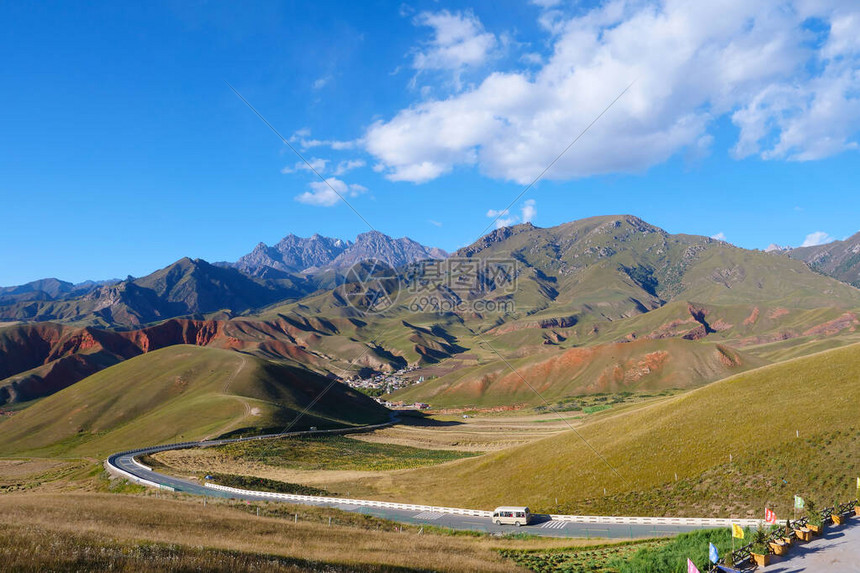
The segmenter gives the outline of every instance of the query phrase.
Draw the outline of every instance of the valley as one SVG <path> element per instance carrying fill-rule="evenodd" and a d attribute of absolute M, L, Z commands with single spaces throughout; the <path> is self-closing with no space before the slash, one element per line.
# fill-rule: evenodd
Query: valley
<path fill-rule="evenodd" d="M 336 262 L 350 246 L 288 237 L 277 252 L 260 248 L 236 265 L 184 260 L 144 278 L 101 286 L 76 299 L 73 290 L 33 306 L 18 300 L 0 308 L 8 314 L 37 308 L 32 316 L 0 326 L 0 412 L 1 488 L 11 496 L 100 489 L 107 479 L 93 462 L 118 451 L 152 445 L 313 429 L 352 428 L 389 421 L 391 409 L 420 403 L 425 410 L 401 410 L 392 427 L 340 436 L 259 441 L 149 453 L 142 461 L 159 472 L 202 485 L 208 477 L 246 485 L 258 480 L 291 491 L 423 505 L 490 509 L 503 503 L 518 503 L 547 514 L 754 518 L 762 504 L 788 516 L 792 492 L 799 491 L 825 505 L 849 495 L 860 428 L 850 406 L 857 401 L 860 291 L 783 254 L 749 251 L 703 237 L 669 234 L 632 216 L 590 218 L 545 230 L 525 224 L 498 230 L 443 259 L 404 259 L 377 248 L 374 252 L 399 267 L 365 265 L 353 279 Z M 475 567 L 509 567 L 520 553 L 495 548 Z M 476 301 L 504 302 L 501 312 L 476 312 Z M 452 311 L 427 310 L 424 298 L 450 301 Z M 381 291 L 392 300 L 383 310 L 365 304 Z M 136 497 L 140 490 L 114 479 L 110 487 Z M 305 245 L 321 259 L 299 257 L 295 245 Z M 406 249 L 418 258 L 437 251 Z M 377 388 L 366 381 L 396 379 Z"/>
<path fill-rule="evenodd" d="M 860 161 L 860 3 L 841 0 L 679 2 L 675 0 L 561 0 L 349 2 L 52 2 L 0 2 L 3 89 L 0 94 L 0 573 L 153 572 L 492 572 L 573 573 L 860 572 Z"/>

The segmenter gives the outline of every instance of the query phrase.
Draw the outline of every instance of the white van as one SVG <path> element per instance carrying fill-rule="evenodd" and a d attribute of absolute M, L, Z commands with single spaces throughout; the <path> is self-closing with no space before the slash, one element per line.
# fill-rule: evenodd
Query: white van
<path fill-rule="evenodd" d="M 531 519 L 531 515 L 528 507 L 515 507 L 503 506 L 495 509 L 493 513 L 492 520 L 496 525 L 511 524 L 518 527 L 522 525 L 528 525 Z"/>

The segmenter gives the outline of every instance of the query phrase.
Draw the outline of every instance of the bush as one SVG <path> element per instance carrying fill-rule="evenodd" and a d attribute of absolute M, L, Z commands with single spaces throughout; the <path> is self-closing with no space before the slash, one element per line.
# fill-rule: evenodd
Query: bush
<path fill-rule="evenodd" d="M 818 510 L 816 504 L 812 500 L 808 500 L 805 505 L 807 521 L 808 524 L 817 527 L 822 527 L 823 521 L 821 514 Z"/>
<path fill-rule="evenodd" d="M 769 553 L 768 542 L 768 532 L 763 526 L 759 525 L 757 529 L 753 532 L 751 541 L 750 552 L 760 555 L 765 555 Z"/>
<path fill-rule="evenodd" d="M 708 557 L 708 544 L 713 543 L 717 548 L 721 556 L 728 554 L 732 546 L 731 534 L 730 529 L 723 529 L 703 530 L 679 535 L 667 544 L 654 548 L 641 549 L 628 559 L 617 559 L 607 563 L 608 568 L 619 573 L 674 573 L 678 571 L 686 571 L 686 559 L 691 559 L 701 571 L 706 570 L 709 562 Z"/>

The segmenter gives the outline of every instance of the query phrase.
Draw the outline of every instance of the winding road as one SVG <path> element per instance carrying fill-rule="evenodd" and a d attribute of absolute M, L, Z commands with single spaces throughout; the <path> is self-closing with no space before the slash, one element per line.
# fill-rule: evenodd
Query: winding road
<path fill-rule="evenodd" d="M 512 526 L 496 526 L 482 511 L 425 506 L 393 507 L 406 505 L 399 504 L 340 498 L 316 498 L 312 496 L 291 496 L 232 489 L 226 491 L 203 485 L 199 483 L 158 473 L 137 461 L 137 457 L 162 451 L 222 445 L 235 442 L 326 434 L 341 434 L 362 432 L 394 425 L 396 418 L 389 423 L 338 430 L 303 431 L 255 437 L 180 443 L 142 448 L 113 454 L 105 462 L 106 469 L 113 474 L 143 485 L 195 495 L 265 501 L 283 501 L 288 503 L 331 507 L 346 511 L 368 514 L 404 523 L 500 534 L 518 532 L 549 537 L 603 538 L 614 539 L 666 536 L 701 529 L 727 526 L 729 520 L 715 519 L 653 518 L 634 518 L 599 516 L 538 515 L 530 525 L 519 528 Z M 753 520 L 734 520 L 746 525 L 757 523 Z"/>

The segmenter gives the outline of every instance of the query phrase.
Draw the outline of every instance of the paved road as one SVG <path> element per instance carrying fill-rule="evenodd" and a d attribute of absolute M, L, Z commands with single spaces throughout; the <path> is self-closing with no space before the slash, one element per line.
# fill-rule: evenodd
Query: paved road
<path fill-rule="evenodd" d="M 775 557 L 767 568 L 767 573 L 814 573 L 827 572 L 850 573 L 860 573 L 860 518 L 852 517 L 847 524 L 840 526 L 829 526 L 820 538 L 814 538 L 811 542 L 792 546 L 790 553 L 784 557 Z"/>
<path fill-rule="evenodd" d="M 431 512 L 388 508 L 362 507 L 343 503 L 303 502 L 289 501 L 293 503 L 332 507 L 343 510 L 372 515 L 404 523 L 492 533 L 524 533 L 549 537 L 562 537 L 624 539 L 665 536 L 702 529 L 695 526 L 604 524 L 585 524 L 551 520 L 548 516 L 538 515 L 532 524 L 518 528 L 511 526 L 497 526 L 486 518 Z M 109 463 L 139 478 L 170 487 L 179 492 L 196 495 L 252 500 L 271 501 L 273 499 L 260 496 L 229 493 L 208 488 L 197 482 L 173 477 L 142 468 L 133 461 L 136 456 L 183 447 L 197 447 L 197 443 L 184 444 L 147 448 L 112 455 L 108 460 Z M 216 445 L 223 441 L 210 441 L 205 445 Z"/>

